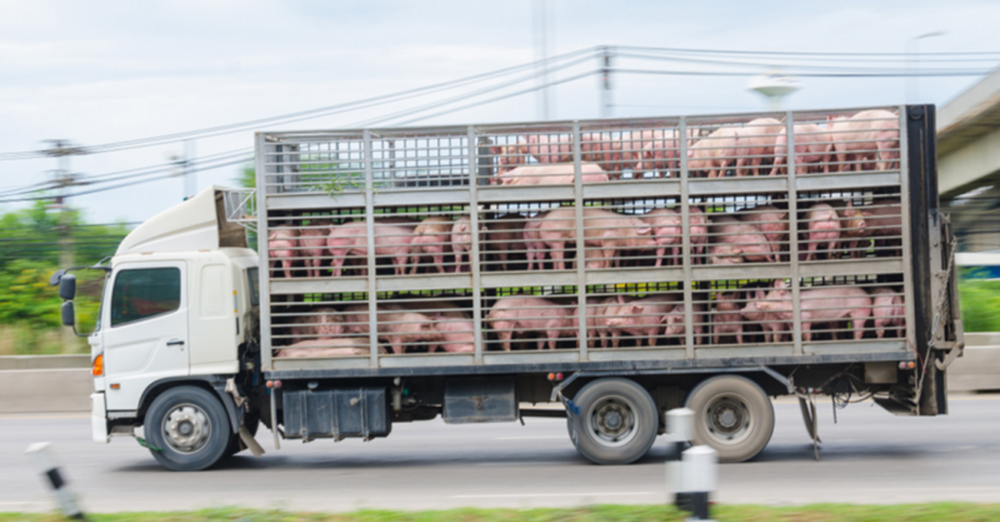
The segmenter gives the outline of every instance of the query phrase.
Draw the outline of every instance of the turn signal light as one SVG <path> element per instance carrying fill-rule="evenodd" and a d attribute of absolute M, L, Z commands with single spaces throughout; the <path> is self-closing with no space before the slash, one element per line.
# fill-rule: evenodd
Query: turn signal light
<path fill-rule="evenodd" d="M 911 361 L 903 361 L 899 363 L 899 369 L 901 370 L 914 369 L 916 365 L 915 366 L 915 362 Z"/>
<path fill-rule="evenodd" d="M 92 375 L 96 377 L 103 376 L 104 371 L 103 368 L 103 354 L 98 354 L 94 360 L 92 364 Z"/>

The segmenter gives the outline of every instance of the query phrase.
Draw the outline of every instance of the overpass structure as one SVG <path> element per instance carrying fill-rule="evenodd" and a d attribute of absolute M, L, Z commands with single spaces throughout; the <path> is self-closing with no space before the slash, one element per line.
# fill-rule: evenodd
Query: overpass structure
<path fill-rule="evenodd" d="M 971 252 L 1000 249 L 1000 68 L 992 73 L 938 109 L 937 118 L 939 190 L 944 211 L 950 213 L 960 242 L 959 250 Z"/>

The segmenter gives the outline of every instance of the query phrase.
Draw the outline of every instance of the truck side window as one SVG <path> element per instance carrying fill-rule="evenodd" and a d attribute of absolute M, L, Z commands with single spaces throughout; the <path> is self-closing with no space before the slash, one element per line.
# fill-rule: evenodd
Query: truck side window
<path fill-rule="evenodd" d="M 259 273 L 257 267 L 252 267 L 247 269 L 247 274 L 251 306 L 259 306 Z"/>
<path fill-rule="evenodd" d="M 117 326 L 177 310 L 180 305 L 180 288 L 181 280 L 179 268 L 152 268 L 146 269 L 123 270 L 117 274 L 114 285 L 111 310 L 111 327 Z"/>

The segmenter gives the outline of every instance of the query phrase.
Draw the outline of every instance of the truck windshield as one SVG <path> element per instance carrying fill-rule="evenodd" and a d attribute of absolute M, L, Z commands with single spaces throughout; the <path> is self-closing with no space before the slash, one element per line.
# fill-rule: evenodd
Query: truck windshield
<path fill-rule="evenodd" d="M 259 305 L 259 273 L 257 267 L 247 268 L 247 276 L 249 292 L 250 296 L 251 306 L 255 306 Z"/>
<path fill-rule="evenodd" d="M 141 269 L 123 270 L 116 275 L 113 291 L 111 307 L 111 326 L 114 327 L 174 311 L 180 307 L 180 270 L 176 268 L 151 268 Z"/>

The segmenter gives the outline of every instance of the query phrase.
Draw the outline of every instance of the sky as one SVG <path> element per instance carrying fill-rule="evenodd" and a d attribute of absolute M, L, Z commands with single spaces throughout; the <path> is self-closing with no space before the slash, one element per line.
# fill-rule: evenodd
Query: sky
<path fill-rule="evenodd" d="M 540 0 L 468 1 L 331 1 L 196 0 L 103 1 L 0 0 L 0 153 L 45 148 L 45 139 L 68 139 L 80 147 L 186 131 L 311 109 L 396 92 L 530 62 L 537 59 L 532 20 Z M 945 34 L 919 40 L 919 52 L 1000 52 L 1000 2 L 986 1 L 730 1 L 702 2 L 545 0 L 550 55 L 605 45 L 768 51 L 903 53 L 910 38 L 939 30 Z M 746 89 L 747 77 L 620 75 L 612 77 L 613 116 L 659 116 L 764 111 L 765 100 Z M 908 102 L 905 78 L 802 78 L 802 89 L 784 100 L 785 110 L 892 105 Z M 142 221 L 183 200 L 184 180 L 173 178 L 69 199 L 91 222 Z M 82 175 L 95 175 L 165 163 L 184 149 L 177 143 L 125 151 L 72 157 L 69 170 Z M 531 93 L 422 121 L 417 125 L 527 121 L 541 118 L 536 96 Z M 551 88 L 550 118 L 564 120 L 600 117 L 598 77 L 588 77 Z M 255 130 L 296 130 L 352 128 L 365 120 L 430 101 L 413 101 Z M 57 165 L 55 158 L 0 161 L 0 191 L 45 181 Z M 920 78 L 918 101 L 942 105 L 977 81 L 977 77 Z M 198 157 L 253 146 L 253 131 L 197 140 L 193 145 Z M 214 184 L 234 186 L 239 164 L 197 173 L 198 189 Z M 616 66 L 639 65 L 648 69 L 697 69 L 697 63 L 619 61 Z M 920 66 L 994 69 L 999 64 L 944 62 Z M 25 203 L 0 203 L 0 213 L 22 207 Z M 573 70 L 582 71 L 598 66 L 596 59 Z"/>

